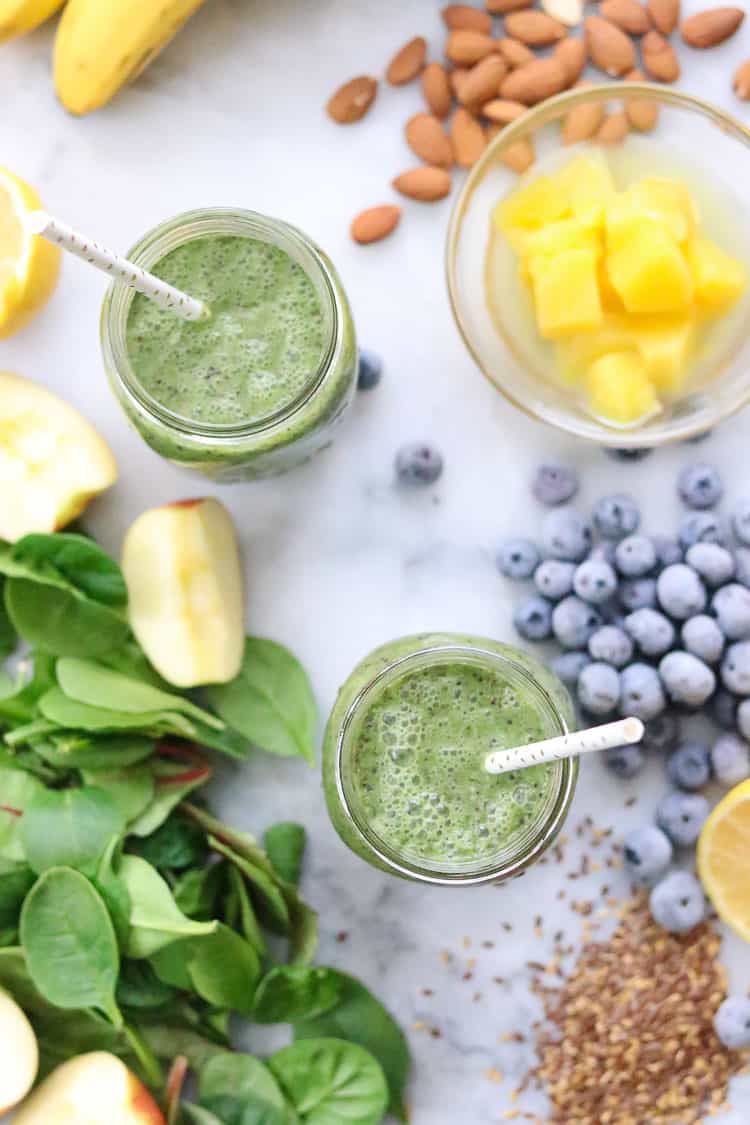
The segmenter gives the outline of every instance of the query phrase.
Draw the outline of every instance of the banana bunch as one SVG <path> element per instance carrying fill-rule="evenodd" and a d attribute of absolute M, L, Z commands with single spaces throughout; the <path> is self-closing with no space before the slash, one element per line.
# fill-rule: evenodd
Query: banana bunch
<path fill-rule="evenodd" d="M 123 86 L 137 77 L 169 42 L 204 0 L 66 0 L 0 0 L 0 43 L 35 29 L 65 5 L 59 22 L 54 49 L 54 78 L 57 95 L 67 110 L 80 116 L 106 105 Z"/>

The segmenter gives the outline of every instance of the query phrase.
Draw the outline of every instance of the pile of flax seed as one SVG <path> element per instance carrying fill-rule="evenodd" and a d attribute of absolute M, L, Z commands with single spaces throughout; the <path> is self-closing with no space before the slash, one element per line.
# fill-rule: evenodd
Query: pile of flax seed
<path fill-rule="evenodd" d="M 652 922 L 646 897 L 640 895 L 623 905 L 617 927 L 609 940 L 585 942 L 572 969 L 559 987 L 549 987 L 540 975 L 534 978 L 533 991 L 543 999 L 546 1020 L 536 1028 L 536 1048 L 540 1062 L 521 1086 L 534 1082 L 544 1087 L 552 1106 L 548 1122 L 566 1125 L 692 1125 L 723 1107 L 730 1077 L 744 1067 L 747 1053 L 727 1050 L 714 1034 L 713 1017 L 726 992 L 726 975 L 717 960 L 721 939 L 709 923 L 704 923 L 685 936 L 673 936 Z"/>

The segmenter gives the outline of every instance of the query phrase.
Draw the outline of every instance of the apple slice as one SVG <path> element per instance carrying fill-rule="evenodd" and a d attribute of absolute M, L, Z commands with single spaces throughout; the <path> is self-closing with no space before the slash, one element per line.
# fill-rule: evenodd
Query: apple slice
<path fill-rule="evenodd" d="M 26 1095 L 32 1086 L 38 1072 L 39 1056 L 36 1036 L 25 1014 L 13 998 L 4 992 L 0 992 L 0 1061 L 0 1117 L 19 1103 Z"/>
<path fill-rule="evenodd" d="M 57 1067 L 17 1111 L 13 1125 L 104 1125 L 167 1125 L 163 1114 L 147 1089 L 119 1058 L 106 1052 L 94 1052 L 78 1056 Z"/>
<path fill-rule="evenodd" d="M 155 669 L 170 683 L 182 687 L 227 682 L 239 673 L 244 647 L 244 594 L 242 570 L 235 527 L 225 507 L 213 498 L 182 501 L 146 511 L 130 527 L 123 546 L 122 567 L 129 594 L 129 617 L 132 630 Z"/>
<path fill-rule="evenodd" d="M 8 372 L 0 373 L 0 539 L 13 543 L 29 532 L 51 532 L 60 529 L 79 515 L 91 499 L 111 486 L 117 478 L 117 467 L 110 449 L 96 431 L 75 409 L 51 392 L 30 380 Z"/>

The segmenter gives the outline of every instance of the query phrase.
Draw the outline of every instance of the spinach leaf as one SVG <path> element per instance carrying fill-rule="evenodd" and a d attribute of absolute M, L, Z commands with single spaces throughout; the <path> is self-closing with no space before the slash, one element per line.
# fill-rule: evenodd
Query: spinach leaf
<path fill-rule="evenodd" d="M 166 691 L 170 691 L 170 686 L 152 666 L 135 638 L 129 637 L 123 646 L 99 657 L 100 662 L 107 667 L 124 675 L 141 681 Z"/>
<path fill-rule="evenodd" d="M 0 580 L 0 659 L 5 659 L 13 653 L 18 643 L 18 637 L 15 629 L 6 610 L 3 593 L 4 580 Z M 12 695 L 12 682 L 8 676 L 7 682 L 3 684 L 3 695 Z"/>
<path fill-rule="evenodd" d="M 183 1113 L 187 1115 L 188 1121 L 193 1123 L 193 1125 L 227 1125 L 227 1121 L 223 1121 L 214 1114 L 200 1106 L 189 1103 L 182 1103 Z"/>
<path fill-rule="evenodd" d="M 0 570 L 16 576 L 50 584 L 60 583 L 73 587 L 95 601 L 109 606 L 124 607 L 127 603 L 127 589 L 120 569 L 116 562 L 90 538 L 76 534 L 57 532 L 53 534 L 33 533 L 25 536 L 13 545 L 8 555 L 0 559 Z"/>
<path fill-rule="evenodd" d="M 367 1049 L 380 1063 L 388 1081 L 391 1112 L 403 1121 L 407 1120 L 404 1099 L 404 1091 L 411 1065 L 410 1050 L 401 1029 L 383 1006 L 358 979 L 332 969 L 327 971 L 341 981 L 342 993 L 338 1004 L 319 1016 L 306 1018 L 295 1022 L 294 1033 L 296 1041 L 329 1036 L 356 1043 Z"/>
<path fill-rule="evenodd" d="M 125 959 L 122 964 L 117 987 L 117 1001 L 122 1008 L 139 1009 L 147 1009 L 160 1008 L 174 1001 L 177 996 L 177 990 L 159 979 L 148 961 Z"/>
<path fill-rule="evenodd" d="M 201 1107 L 215 1113 L 225 1125 L 288 1125 L 288 1116 L 285 1098 L 277 1082 L 267 1067 L 259 1060 L 249 1055 L 238 1053 L 226 1053 L 212 1058 L 201 1071 L 199 1086 Z"/>
<path fill-rule="evenodd" d="M 246 941 L 223 924 L 219 924 L 214 934 L 187 942 L 186 954 L 189 974 L 195 991 L 211 1004 L 247 1015 L 252 1013 L 255 990 L 260 974 L 260 962 L 255 949 Z"/>
<path fill-rule="evenodd" d="M 59 867 L 45 871 L 28 895 L 21 910 L 20 937 L 31 978 L 38 989 L 49 1002 L 63 1009 L 97 1008 L 110 1018 L 115 1027 L 123 1023 L 115 1002 L 115 990 L 119 968 L 119 955 L 115 932 L 104 902 L 85 876 L 71 868 Z"/>
<path fill-rule="evenodd" d="M 83 781 L 96 791 L 105 793 L 111 801 L 119 810 L 125 823 L 129 824 L 141 815 L 151 802 L 155 792 L 155 782 L 152 770 L 149 764 L 138 765 L 108 770 L 82 771 Z"/>
<path fill-rule="evenodd" d="M 34 652 L 31 656 L 22 662 L 20 681 L 15 693 L 0 697 L 0 724 L 19 724 L 31 722 L 37 715 L 37 700 L 55 683 L 54 670 L 54 657 L 44 652 Z"/>
<path fill-rule="evenodd" d="M 215 750 L 228 756 L 239 760 L 243 760 L 248 757 L 252 749 L 250 743 L 239 733 L 228 727 L 219 731 L 195 720 L 193 724 L 194 731 L 192 739 L 197 745 Z"/>
<path fill-rule="evenodd" d="M 190 792 L 204 784 L 211 775 L 208 767 L 192 770 L 179 769 L 170 763 L 154 762 L 154 770 L 157 775 L 155 792 L 149 804 L 140 815 L 129 827 L 129 834 L 139 837 L 148 837 L 158 829 L 172 812 Z"/>
<path fill-rule="evenodd" d="M 221 891 L 227 866 L 224 862 L 197 869 L 190 869 L 176 882 L 173 888 L 174 899 L 179 908 L 189 917 L 205 921 L 216 917 L 216 901 Z"/>
<path fill-rule="evenodd" d="M 217 927 L 217 922 L 203 923 L 190 920 L 177 907 L 168 885 L 151 865 L 137 856 L 124 855 L 121 862 L 119 874 L 128 890 L 131 900 L 130 933 L 127 950 L 128 956 L 134 958 L 146 958 L 164 946 L 183 937 L 214 933 Z"/>
<path fill-rule="evenodd" d="M 306 1019 L 313 1019 L 327 1012 L 340 1002 L 344 989 L 344 978 L 334 970 L 324 967 L 278 966 L 271 969 L 261 980 L 256 993 L 253 1017 L 256 1023 L 294 1023 Z"/>
<path fill-rule="evenodd" d="M 263 845 L 269 860 L 280 877 L 287 882 L 295 886 L 299 883 L 306 844 L 306 832 L 304 826 L 291 822 L 281 822 L 267 829 L 263 838 Z"/>
<path fill-rule="evenodd" d="M 119 859 L 121 841 L 117 836 L 113 836 L 105 849 L 92 882 L 104 901 L 112 921 L 120 950 L 126 950 L 129 936 L 131 905 L 130 896 L 125 883 L 115 871 L 115 864 Z"/>
<path fill-rule="evenodd" d="M 36 753 L 51 765 L 60 769 L 95 770 L 116 770 L 137 764 L 153 756 L 156 744 L 154 740 L 137 734 L 111 735 L 99 735 L 73 731 L 65 731 L 32 741 L 31 745 Z"/>
<path fill-rule="evenodd" d="M 38 875 L 54 867 L 74 868 L 88 875 L 93 875 L 110 838 L 119 836 L 125 829 L 125 820 L 120 810 L 107 793 L 99 789 L 81 788 L 60 791 L 43 789 L 28 803 L 20 825 L 20 838 L 29 864 Z"/>
<path fill-rule="evenodd" d="M 172 812 L 160 827 L 144 838 L 131 841 L 129 849 L 160 870 L 182 871 L 202 865 L 207 859 L 209 852 L 205 834 L 196 823 L 178 812 Z"/>
<path fill-rule="evenodd" d="M 253 897 L 262 911 L 269 926 L 284 934 L 288 934 L 290 930 L 290 919 L 287 903 L 275 877 L 268 874 L 264 868 L 239 855 L 215 837 L 209 836 L 208 840 L 211 847 L 223 856 L 240 871 L 250 885 Z"/>
<path fill-rule="evenodd" d="M 25 859 L 25 852 L 20 833 L 24 811 L 37 796 L 45 792 L 44 786 L 31 774 L 21 770 L 2 768 L 0 772 L 0 856 L 7 859 L 21 861 Z"/>
<path fill-rule="evenodd" d="M 211 685 L 205 689 L 206 696 L 214 710 L 232 727 L 239 732 L 251 743 L 266 751 L 284 756 L 301 756 L 314 765 L 318 710 L 307 673 L 290 651 L 279 644 L 265 639 L 247 637 L 242 667 L 238 676 L 227 684 Z"/>
<path fill-rule="evenodd" d="M 71 699 L 58 687 L 53 687 L 39 699 L 39 710 L 44 718 L 64 728 L 94 732 L 115 732 L 119 730 L 132 730 L 158 737 L 164 734 L 171 733 L 190 739 L 195 735 L 196 728 L 186 717 L 177 713 L 162 711 L 136 713 L 116 711 L 81 703 Z"/>
<path fill-rule="evenodd" d="M 175 941 L 153 953 L 149 960 L 152 967 L 159 980 L 183 992 L 188 993 L 193 991 L 193 985 L 190 974 L 186 955 L 188 944 L 188 940 L 184 939 L 179 941 Z"/>
<path fill-rule="evenodd" d="M 200 1072 L 213 1057 L 227 1054 L 226 1047 L 217 1044 L 194 1030 L 184 1027 L 178 1023 L 161 1022 L 153 1024 L 140 1024 L 139 1028 L 143 1037 L 157 1057 L 171 1061 L 179 1054 L 187 1057 L 193 1069 Z"/>
<path fill-rule="evenodd" d="M 35 648 L 62 656 L 97 656 L 116 648 L 125 642 L 129 633 L 129 626 L 122 616 L 107 606 L 89 599 L 74 590 L 48 585 L 22 578 L 7 578 L 5 585 L 5 605 L 12 624 L 24 640 Z"/>
<path fill-rule="evenodd" d="M 34 875 L 27 864 L 0 858 L 0 929 L 13 928 L 17 926 L 21 907 L 26 896 L 34 882 Z"/>
<path fill-rule="evenodd" d="M 380 1125 L 388 1107 L 388 1089 L 382 1069 L 374 1057 L 359 1045 L 332 1038 L 322 1038 L 297 1042 L 271 1056 L 267 1064 L 305 1125 Z"/>
<path fill-rule="evenodd" d="M 267 953 L 267 946 L 262 934 L 246 885 L 238 868 L 232 865 L 227 865 L 230 892 L 236 900 L 238 916 L 238 920 L 236 924 L 241 930 L 248 942 L 254 947 L 261 958 Z"/>

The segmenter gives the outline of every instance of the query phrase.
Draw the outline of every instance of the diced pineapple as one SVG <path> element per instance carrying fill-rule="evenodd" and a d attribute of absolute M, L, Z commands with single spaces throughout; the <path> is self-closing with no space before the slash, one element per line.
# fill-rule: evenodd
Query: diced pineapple
<path fill-rule="evenodd" d="M 526 186 L 517 189 L 495 206 L 492 215 L 492 220 L 495 227 L 507 235 L 512 229 L 534 230 L 564 217 L 570 213 L 568 199 L 555 180 L 542 174 Z"/>
<path fill-rule="evenodd" d="M 667 394 L 673 394 L 683 389 L 695 342 L 696 330 L 694 321 L 681 317 L 660 316 L 648 318 L 632 318 L 631 337 L 645 365 L 648 376 L 658 390 Z"/>
<path fill-rule="evenodd" d="M 648 378 L 643 360 L 635 351 L 620 351 L 604 355 L 594 361 L 587 371 L 585 383 L 592 412 L 599 417 L 616 424 L 627 425 L 635 423 L 654 413 L 660 406 L 654 389 Z"/>
<path fill-rule="evenodd" d="M 657 177 L 647 177 L 632 186 L 626 194 L 636 205 L 663 222 L 667 229 L 678 242 L 682 243 L 695 234 L 700 218 L 698 209 L 686 185 L 680 181 Z"/>
<path fill-rule="evenodd" d="M 624 305 L 620 296 L 613 286 L 608 273 L 606 257 L 599 260 L 597 267 L 597 278 L 602 306 L 606 313 L 613 314 L 624 314 Z"/>
<path fill-rule="evenodd" d="M 693 300 L 693 284 L 685 257 L 673 239 L 663 231 L 648 223 L 640 229 L 633 230 L 630 240 L 607 256 L 607 269 L 612 285 L 620 296 L 627 311 L 637 313 L 681 312 L 687 310 Z"/>
<path fill-rule="evenodd" d="M 628 350 L 632 348 L 632 334 L 627 325 L 628 318 L 605 312 L 600 325 L 592 331 L 581 333 L 559 341 L 556 345 L 556 349 L 562 372 L 566 381 L 575 382 L 583 377 L 594 360 L 608 353 Z"/>
<path fill-rule="evenodd" d="M 647 211 L 643 206 L 638 205 L 625 193 L 614 197 L 605 212 L 604 221 L 606 236 L 606 247 L 608 252 L 612 252 L 630 244 L 634 236 L 647 231 L 663 233 L 663 220 L 652 212 Z"/>
<path fill-rule="evenodd" d="M 591 249 L 599 256 L 603 250 L 603 243 L 601 233 L 595 224 L 588 219 L 568 218 L 549 223 L 537 231 L 526 234 L 523 253 L 529 258 L 540 255 L 553 255 L 565 250 L 574 249 Z"/>
<path fill-rule="evenodd" d="M 604 210 L 615 193 L 615 186 L 609 166 L 602 154 L 581 156 L 567 164 L 555 177 L 562 195 L 568 199 L 571 211 L 579 217 L 601 222 Z"/>
<path fill-rule="evenodd" d="M 602 310 L 597 281 L 596 266 L 597 258 L 593 249 L 567 249 L 553 256 L 531 257 L 529 264 L 533 287 L 537 325 L 541 336 L 552 339 L 599 327 L 602 320 Z"/>
<path fill-rule="evenodd" d="M 695 290 L 695 299 L 699 304 L 713 308 L 725 307 L 737 300 L 746 287 L 747 277 L 743 263 L 733 258 L 709 240 L 704 238 L 696 238 L 689 241 L 687 248 L 687 259 Z"/>

